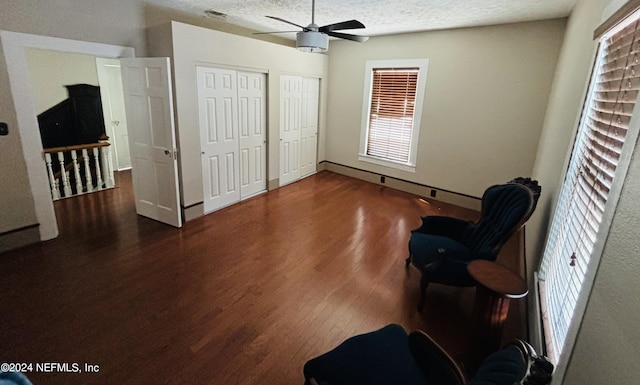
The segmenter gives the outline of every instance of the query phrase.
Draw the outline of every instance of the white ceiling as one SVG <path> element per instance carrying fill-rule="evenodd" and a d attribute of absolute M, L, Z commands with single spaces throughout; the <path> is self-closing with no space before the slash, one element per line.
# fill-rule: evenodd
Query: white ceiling
<path fill-rule="evenodd" d="M 430 30 L 519 22 L 555 18 L 568 16 L 577 0 L 316 0 L 315 23 L 320 26 L 353 19 L 360 20 L 367 28 L 343 32 L 371 36 Z M 216 19 L 262 32 L 277 31 L 294 31 L 297 27 L 264 17 L 275 16 L 306 27 L 311 21 L 312 0 L 146 0 L 152 3 L 203 16 L 205 10 L 211 10 L 227 15 Z M 295 34 L 282 34 L 283 37 L 295 39 Z"/>

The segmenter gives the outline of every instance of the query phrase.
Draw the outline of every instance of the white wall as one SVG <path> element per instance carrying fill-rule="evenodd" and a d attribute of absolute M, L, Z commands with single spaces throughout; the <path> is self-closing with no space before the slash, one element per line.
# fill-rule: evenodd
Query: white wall
<path fill-rule="evenodd" d="M 65 99 L 69 96 L 65 85 L 84 84 L 99 86 L 96 65 L 95 56 L 67 53 L 36 49 L 28 49 L 26 57 L 29 73 L 29 83 L 37 115 Z"/>
<path fill-rule="evenodd" d="M 533 170 L 538 140 L 540 134 L 556 64 L 562 42 L 565 25 L 564 18 L 546 21 L 376 37 L 362 44 L 345 41 L 332 41 L 330 45 L 329 85 L 327 160 L 333 162 L 465 194 L 480 197 L 488 185 L 504 182 L 518 176 L 530 176 Z M 429 64 L 416 168 L 415 173 L 399 171 L 358 161 L 365 62 L 376 59 L 405 59 L 409 58 L 428 58 Z"/>
<path fill-rule="evenodd" d="M 181 193 L 183 207 L 200 206 L 203 200 L 200 135 L 198 120 L 195 65 L 200 65 L 268 72 L 268 178 L 270 186 L 278 186 L 279 168 L 279 108 L 279 74 L 295 74 L 321 78 L 321 91 L 319 129 L 319 160 L 323 160 L 324 148 L 326 105 L 326 86 L 328 59 L 326 55 L 302 53 L 293 48 L 176 22 L 171 22 L 172 39 L 173 55 L 173 61 L 178 139 L 181 149 L 180 153 Z M 203 210 L 198 207 L 199 214 L 203 215 Z M 157 42 L 150 45 L 156 46 Z"/>

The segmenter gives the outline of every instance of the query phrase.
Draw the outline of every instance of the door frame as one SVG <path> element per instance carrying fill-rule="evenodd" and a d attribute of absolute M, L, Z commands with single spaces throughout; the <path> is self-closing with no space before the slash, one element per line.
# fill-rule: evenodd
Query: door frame
<path fill-rule="evenodd" d="M 40 237 L 42 241 L 52 239 L 58 236 L 58 229 L 47 174 L 42 162 L 42 146 L 34 104 L 29 86 L 29 77 L 26 59 L 26 49 L 35 48 L 62 52 L 84 54 L 108 58 L 135 57 L 135 50 L 131 47 L 104 44 L 7 31 L 0 31 L 0 35 L 14 107 L 16 112 L 17 127 L 14 128 L 19 133 L 31 191 L 34 201 L 36 214 L 39 224 Z"/>
<path fill-rule="evenodd" d="M 120 77 L 120 84 L 122 84 L 121 74 L 120 72 L 121 68 L 119 60 L 115 59 L 100 57 L 96 57 L 95 60 L 102 101 L 105 126 L 111 139 L 111 151 L 113 163 L 116 165 L 115 170 L 120 171 L 132 168 L 128 139 L 124 142 L 119 134 L 125 133 L 128 138 L 128 128 L 125 116 L 121 117 L 124 121 L 117 123 L 118 128 L 117 131 L 111 118 L 114 104 L 121 101 L 123 106 L 123 113 L 126 115 L 126 109 L 123 92 L 112 93 L 110 87 L 106 87 L 107 83 L 111 84 L 106 66 L 117 67 L 117 72 Z M 124 150 L 129 158 L 129 163 L 123 166 L 120 155 Z"/>

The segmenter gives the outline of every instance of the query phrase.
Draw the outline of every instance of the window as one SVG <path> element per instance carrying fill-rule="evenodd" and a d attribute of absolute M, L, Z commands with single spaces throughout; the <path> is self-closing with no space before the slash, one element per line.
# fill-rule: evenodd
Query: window
<path fill-rule="evenodd" d="M 582 293 L 590 288 L 593 277 L 588 275 L 590 263 L 598 263 L 604 243 L 598 235 L 607 233 L 619 192 L 619 184 L 614 185 L 614 181 L 624 180 L 629 157 L 635 140 L 625 140 L 628 136 L 627 131 L 632 129 L 637 136 L 637 116 L 632 120 L 640 86 L 640 31 L 637 13 L 601 38 L 593 74 L 566 175 L 552 221 L 540 268 L 539 283 L 545 341 L 547 346 L 547 353 L 556 363 L 567 344 L 568 333 Z"/>
<path fill-rule="evenodd" d="M 362 120 L 362 127 L 359 159 L 365 161 L 409 171 L 414 171 L 416 162 L 417 146 L 428 63 L 427 59 L 415 59 L 411 60 L 397 60 L 367 61 Z"/>

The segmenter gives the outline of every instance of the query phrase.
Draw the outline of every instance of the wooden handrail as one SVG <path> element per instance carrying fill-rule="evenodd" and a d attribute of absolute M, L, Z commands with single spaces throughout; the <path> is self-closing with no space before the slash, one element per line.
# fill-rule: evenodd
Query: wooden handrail
<path fill-rule="evenodd" d="M 52 148 L 47 148 L 43 149 L 43 153 L 53 153 L 69 151 L 103 147 L 110 146 L 110 142 L 99 142 L 97 143 L 82 144 L 78 145 L 64 146 Z"/>

